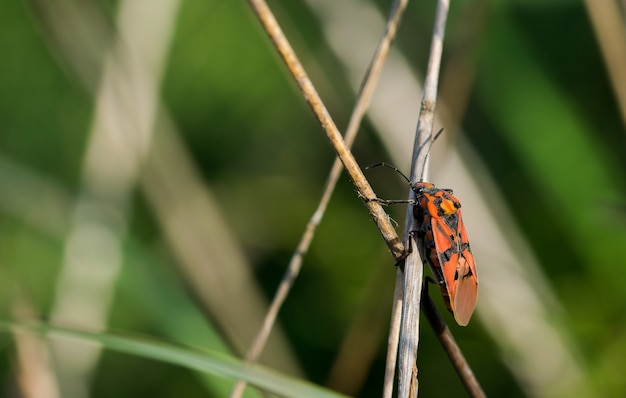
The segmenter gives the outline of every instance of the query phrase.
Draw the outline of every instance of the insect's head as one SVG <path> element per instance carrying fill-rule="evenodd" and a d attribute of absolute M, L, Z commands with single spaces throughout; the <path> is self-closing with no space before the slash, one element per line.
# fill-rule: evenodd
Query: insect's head
<path fill-rule="evenodd" d="M 457 199 L 452 194 L 454 193 L 449 189 L 439 189 L 432 183 L 421 181 L 413 183 L 407 176 L 394 166 L 387 163 L 382 162 L 367 166 L 365 169 L 369 169 L 382 166 L 390 168 L 396 172 L 405 179 L 416 196 L 417 197 L 428 195 L 440 196 L 443 199 L 452 201 L 455 206 L 460 207 Z"/>
<path fill-rule="evenodd" d="M 431 183 L 421 181 L 423 182 L 419 182 L 411 184 L 411 187 L 413 191 L 414 191 L 416 195 L 419 194 L 431 192 L 437 188 Z"/>

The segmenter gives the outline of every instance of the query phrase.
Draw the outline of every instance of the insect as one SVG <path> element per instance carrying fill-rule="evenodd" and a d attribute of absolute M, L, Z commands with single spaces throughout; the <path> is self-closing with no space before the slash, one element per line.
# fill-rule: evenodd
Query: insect
<path fill-rule="evenodd" d="M 424 255 L 440 288 L 447 308 L 453 315 L 457 323 L 462 326 L 467 325 L 473 313 L 477 299 L 478 287 L 478 279 L 474 257 L 471 252 L 467 234 L 462 219 L 459 200 L 454 196 L 452 190 L 446 189 L 440 189 L 428 182 L 420 182 L 414 183 L 395 167 L 385 163 L 379 163 L 366 168 L 382 166 L 390 167 L 400 174 L 409 184 L 416 197 L 415 201 L 398 200 L 394 201 L 375 199 L 383 204 L 413 203 L 413 216 L 416 220 L 418 225 L 417 231 L 412 231 L 420 236 L 424 243 Z"/>

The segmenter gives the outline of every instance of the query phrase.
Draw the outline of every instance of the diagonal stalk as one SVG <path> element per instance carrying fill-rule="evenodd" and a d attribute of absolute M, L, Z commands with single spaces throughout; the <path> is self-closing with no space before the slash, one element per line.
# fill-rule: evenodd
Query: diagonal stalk
<path fill-rule="evenodd" d="M 339 158 L 336 158 L 327 179 L 323 193 L 317 208 L 310 219 L 300 240 L 291 258 L 286 271 L 277 289 L 272 302 L 264 320 L 262 327 L 246 355 L 245 360 L 249 363 L 255 362 L 260 355 L 276 320 L 277 315 L 300 271 L 303 259 L 308 251 L 316 230 L 322 219 L 340 176 L 342 169 L 342 164 Z M 392 41 L 394 37 L 403 12 L 409 0 L 395 0 L 393 4 L 385 27 L 362 82 L 344 138 L 347 148 L 351 147 L 356 137 L 361 122 L 369 105 L 370 101 Z M 231 398 L 240 397 L 244 391 L 246 384 L 243 380 L 236 384 L 231 392 Z"/>

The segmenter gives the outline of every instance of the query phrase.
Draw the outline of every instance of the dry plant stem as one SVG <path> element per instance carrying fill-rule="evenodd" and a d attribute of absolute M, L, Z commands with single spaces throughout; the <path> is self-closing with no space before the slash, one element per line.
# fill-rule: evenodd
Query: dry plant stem
<path fill-rule="evenodd" d="M 422 308 L 426 317 L 445 350 L 467 391 L 469 395 L 474 398 L 481 398 L 486 396 L 459 348 L 447 325 L 445 323 L 441 315 L 436 308 L 428 294 L 427 289 L 423 289 Z"/>
<path fill-rule="evenodd" d="M 396 275 L 396 279 L 390 323 L 385 371 L 383 389 L 383 398 L 392 398 L 393 394 L 393 385 L 398 352 L 399 335 L 402 318 L 403 298 L 403 287 L 404 275 L 402 272 L 398 271 Z"/>
<path fill-rule="evenodd" d="M 412 397 L 417 396 L 418 383 L 417 378 L 416 356 L 419 339 L 419 313 L 421 289 L 421 283 L 423 276 L 423 270 L 419 247 L 411 233 L 409 244 L 414 248 L 406 259 L 403 274 L 403 287 L 402 316 L 399 333 L 398 368 L 398 397 Z"/>
<path fill-rule="evenodd" d="M 342 164 L 340 159 L 336 157 L 325 185 L 325 188 L 317 208 L 306 227 L 305 231 L 295 251 L 292 256 L 286 272 L 278 287 L 263 324 L 250 349 L 246 355 L 245 360 L 250 363 L 255 362 L 260 355 L 264 347 L 275 322 L 277 315 L 301 269 L 303 259 L 309 248 L 317 227 L 321 221 L 341 173 L 342 169 Z M 347 148 L 351 147 L 357 135 L 359 126 L 368 107 L 375 87 L 403 12 L 409 0 L 395 0 L 391 8 L 387 22 L 362 83 L 344 138 Z M 247 383 L 239 381 L 231 392 L 231 398 L 241 397 Z"/>
<path fill-rule="evenodd" d="M 404 249 L 387 214 L 378 202 L 371 200 L 376 197 L 373 191 L 347 146 L 298 59 L 264 0 L 248 0 L 250 4 L 273 43 L 299 87 L 305 99 L 313 111 L 341 161 L 379 229 L 394 258 L 401 258 Z"/>
<path fill-rule="evenodd" d="M 422 242 L 414 240 L 414 236 L 410 232 L 416 229 L 411 206 L 408 208 L 405 234 L 410 240 L 413 250 L 406 260 L 404 270 L 404 294 L 402 312 L 402 321 L 399 337 L 398 370 L 398 397 L 404 398 L 417 393 L 418 386 L 416 377 L 417 372 L 414 368 L 419 337 L 419 312 L 423 275 L 423 262 L 420 257 L 419 248 L 423 247 Z M 428 155 L 432 141 L 432 130 L 434 119 L 444 34 L 450 0 L 439 0 L 437 6 L 434 26 L 421 106 L 414 145 L 411 172 L 411 181 L 428 179 Z M 410 191 L 410 198 L 414 197 L 414 193 Z"/>

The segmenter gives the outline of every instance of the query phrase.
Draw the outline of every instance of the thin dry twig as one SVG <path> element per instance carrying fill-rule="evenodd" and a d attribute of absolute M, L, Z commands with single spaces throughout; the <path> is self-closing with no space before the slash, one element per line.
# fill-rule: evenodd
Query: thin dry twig
<path fill-rule="evenodd" d="M 402 257 L 404 248 L 387 214 L 379 203 L 373 200 L 376 196 L 346 144 L 304 69 L 269 8 L 264 0 L 249 0 L 250 5 L 294 78 L 305 99 L 311 108 L 339 157 L 359 194 L 381 233 L 394 258 L 398 259 Z"/>
<path fill-rule="evenodd" d="M 419 338 L 419 313 L 423 274 L 423 262 L 420 256 L 419 250 L 413 250 L 406 259 L 404 269 L 402 313 L 402 322 L 400 326 L 398 361 L 398 397 L 407 397 L 417 394 L 418 385 L 416 377 L 417 373 L 414 369 Z M 449 0 L 439 0 L 436 11 L 435 20 L 421 106 L 414 145 L 411 172 L 411 181 L 426 180 L 428 176 L 428 156 L 433 137 L 432 132 L 434 120 L 440 67 L 446 23 L 449 6 Z M 417 229 L 413 215 L 411 205 L 407 210 L 405 234 L 409 240 L 409 245 L 415 248 L 423 247 L 422 242 L 409 232 Z M 409 198 L 414 199 L 414 194 L 411 190 Z"/>
<path fill-rule="evenodd" d="M 451 361 L 455 369 L 466 389 L 470 397 L 477 398 L 482 398 L 486 396 L 474 374 L 458 346 L 453 336 L 438 310 L 437 310 L 428 294 L 428 290 L 424 287 L 422 299 L 422 308 L 425 315 Z"/>
<path fill-rule="evenodd" d="M 404 276 L 403 272 L 398 271 L 396 277 L 392 309 L 391 313 L 390 326 L 387 345 L 387 353 L 384 378 L 383 393 L 383 398 L 391 398 L 393 394 L 394 379 L 398 352 L 398 348 L 400 328 L 402 318 L 403 298 L 403 286 Z"/>
<path fill-rule="evenodd" d="M 317 208 L 309 221 L 298 245 L 291 258 L 286 271 L 277 289 L 263 323 L 262 327 L 246 355 L 245 360 L 249 363 L 256 362 L 263 349 L 274 324 L 279 311 L 300 271 L 303 259 L 308 251 L 316 230 L 322 219 L 333 192 L 339 179 L 342 169 L 341 159 L 336 158 L 327 179 L 323 193 Z M 408 0 L 395 0 L 391 8 L 387 22 L 362 83 L 344 138 L 346 146 L 350 149 L 355 139 L 361 122 L 368 107 L 379 76 L 402 15 Z M 241 396 L 247 383 L 240 380 L 233 388 L 230 397 L 235 398 Z"/>

